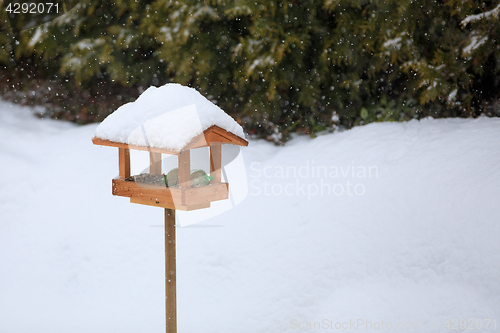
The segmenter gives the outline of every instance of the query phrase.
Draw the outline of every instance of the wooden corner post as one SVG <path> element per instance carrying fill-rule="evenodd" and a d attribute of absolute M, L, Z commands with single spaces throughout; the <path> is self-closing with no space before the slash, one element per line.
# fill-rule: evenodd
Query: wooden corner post
<path fill-rule="evenodd" d="M 210 176 L 214 177 L 213 178 L 210 182 L 212 184 L 216 184 L 221 183 L 221 173 L 222 155 L 221 148 L 222 148 L 220 144 L 216 145 L 211 145 L 210 148 Z"/>
<path fill-rule="evenodd" d="M 176 301 L 176 252 L 175 219 L 175 210 L 171 209 L 165 208 L 165 268 L 166 302 L 166 333 L 177 333 L 177 324 Z"/>
<path fill-rule="evenodd" d="M 179 187 L 184 188 L 190 188 L 190 150 L 184 150 L 179 153 L 178 158 L 178 163 Z"/>
<path fill-rule="evenodd" d="M 161 167 L 162 169 L 161 160 L 161 153 L 155 152 L 151 152 L 150 150 L 150 174 L 157 174 L 157 175 L 161 174 Z"/>
<path fill-rule="evenodd" d="M 119 177 L 123 179 L 128 178 L 129 178 L 131 174 L 130 167 L 130 150 L 126 148 L 119 148 Z"/>

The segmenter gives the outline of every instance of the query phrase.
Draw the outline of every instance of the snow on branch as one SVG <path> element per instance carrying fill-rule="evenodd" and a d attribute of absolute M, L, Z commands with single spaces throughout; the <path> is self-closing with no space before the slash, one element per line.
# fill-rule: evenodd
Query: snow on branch
<path fill-rule="evenodd" d="M 40 41 L 43 34 L 42 28 L 38 27 L 31 39 L 28 45 L 28 46 L 33 47 Z"/>
<path fill-rule="evenodd" d="M 479 14 L 467 16 L 464 20 L 462 20 L 460 24 L 463 26 L 467 25 L 469 23 L 473 23 L 480 20 L 485 19 L 490 19 L 494 17 L 497 18 L 500 12 L 500 3 L 499 5 L 493 9 L 489 11 Z"/>
<path fill-rule="evenodd" d="M 471 39 L 471 41 L 469 45 L 463 49 L 463 53 L 464 55 L 468 55 L 473 51 L 485 43 L 488 39 L 488 37 L 486 36 L 481 38 L 477 36 L 472 36 Z"/>
<path fill-rule="evenodd" d="M 397 38 L 387 40 L 383 45 L 383 48 L 387 49 L 390 48 L 398 49 L 399 50 L 401 46 L 400 41 L 401 43 L 402 38 L 401 37 L 397 37 Z"/>

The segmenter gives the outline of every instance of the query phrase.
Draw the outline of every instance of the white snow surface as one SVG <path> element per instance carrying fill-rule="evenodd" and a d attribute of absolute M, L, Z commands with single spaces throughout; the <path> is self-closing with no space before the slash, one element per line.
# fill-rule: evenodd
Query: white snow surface
<path fill-rule="evenodd" d="M 483 117 L 476 119 L 429 119 L 399 123 L 375 123 L 346 131 L 320 135 L 316 138 L 296 137 L 282 148 L 263 141 L 251 141 L 249 147 L 242 148 L 250 192 L 242 203 L 221 215 L 189 227 L 177 228 L 177 292 L 179 333 L 246 333 L 398 331 L 397 324 L 422 323 L 422 328 L 409 330 L 416 332 L 457 332 L 444 326 L 452 320 L 472 319 L 483 326 L 473 332 L 497 332 L 500 328 L 500 119 Z M 111 194 L 111 180 L 118 172 L 116 148 L 95 146 L 90 142 L 97 125 L 78 126 L 64 122 L 35 119 L 33 110 L 0 101 L 0 250 L 0 333 L 111 333 L 164 332 L 164 238 L 162 209 L 134 204 Z M 345 326 L 341 329 L 298 329 L 323 320 Z M 374 326 L 391 322 L 392 329 L 368 329 L 350 323 L 372 322 Z M 486 329 L 486 319 L 496 320 L 496 330 L 491 321 Z M 328 185 L 337 193 L 328 194 Z"/>
<path fill-rule="evenodd" d="M 95 136 L 99 138 L 121 143 L 174 150 L 180 150 L 195 137 L 213 125 L 216 125 L 244 139 L 245 135 L 242 128 L 236 121 L 217 106 L 208 100 L 194 89 L 178 84 L 172 83 L 159 87 L 150 87 L 139 96 L 137 100 L 123 105 L 105 119 L 96 129 Z"/>

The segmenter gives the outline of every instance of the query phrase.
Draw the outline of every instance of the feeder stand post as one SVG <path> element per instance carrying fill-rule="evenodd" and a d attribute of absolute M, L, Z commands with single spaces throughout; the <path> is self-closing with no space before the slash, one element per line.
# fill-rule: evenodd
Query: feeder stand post
<path fill-rule="evenodd" d="M 165 253 L 166 271 L 165 275 L 166 283 L 166 333 L 177 333 L 176 295 L 176 258 L 175 225 L 175 209 L 165 208 Z M 190 150 L 179 152 L 178 160 L 179 180 L 179 186 L 182 188 L 190 188 Z M 151 154 L 151 167 L 158 160 Z"/>
<path fill-rule="evenodd" d="M 171 209 L 165 208 L 165 264 L 166 302 L 166 333 L 177 333 L 177 324 L 176 301 L 176 252 L 175 219 L 175 210 Z"/>
<path fill-rule="evenodd" d="M 176 293 L 176 252 L 175 213 L 175 209 L 165 208 L 165 289 L 166 321 L 166 333 L 177 333 Z M 161 153 L 150 152 L 150 174 L 161 174 L 162 165 L 161 157 Z M 189 159 L 187 165 L 189 169 Z"/>

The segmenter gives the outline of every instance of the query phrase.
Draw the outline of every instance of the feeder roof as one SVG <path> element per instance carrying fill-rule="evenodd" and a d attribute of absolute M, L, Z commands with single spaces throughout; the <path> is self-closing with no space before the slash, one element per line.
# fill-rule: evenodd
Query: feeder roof
<path fill-rule="evenodd" d="M 230 143 L 244 146 L 248 145 L 242 128 L 236 121 L 217 106 L 205 98 L 197 90 L 178 84 L 167 84 L 160 87 L 150 87 L 140 95 L 136 101 L 124 104 L 106 118 L 97 128 L 93 140 L 94 144 L 160 152 L 174 154 L 186 149 L 208 146 L 212 143 Z"/>

